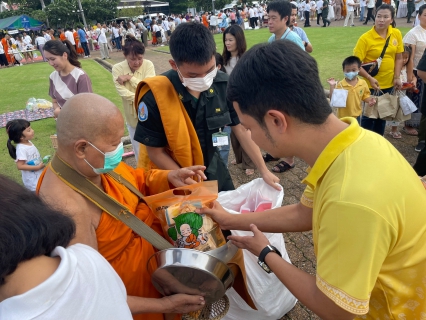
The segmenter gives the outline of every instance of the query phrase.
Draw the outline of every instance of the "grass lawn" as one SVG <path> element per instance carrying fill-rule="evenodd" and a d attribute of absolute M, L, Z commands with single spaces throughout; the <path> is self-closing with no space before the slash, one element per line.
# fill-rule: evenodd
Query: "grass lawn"
<path fill-rule="evenodd" d="M 309 28 L 305 29 L 314 49 L 312 55 L 318 63 L 322 85 L 327 86 L 326 79 L 330 77 L 342 79 L 342 72 L 341 63 L 345 57 L 351 55 L 357 39 L 372 27 L 365 27 L 345 28 L 341 27 L 323 28 Z M 0 113 L 24 109 L 27 99 L 31 97 L 50 99 L 48 95 L 49 81 L 49 75 L 53 70 L 47 63 L 36 63 L 24 66 L 0 70 L 0 86 L 5 92 L 0 101 Z M 92 60 L 82 60 L 83 68 L 91 78 L 94 92 L 106 97 L 112 101 L 121 108 L 121 99 L 118 95 L 111 80 L 111 74 Z M 49 136 L 55 132 L 55 121 L 51 118 L 31 123 L 35 133 L 34 143 L 42 156 L 54 153 Z M 8 154 L 6 146 L 7 137 L 4 127 L 0 131 L 0 145 L 2 146 L 0 156 L 0 172 L 5 174 L 21 182 L 21 174 Z M 268 28 L 264 28 L 260 30 L 246 30 L 245 34 L 249 48 L 258 43 L 266 42 L 270 35 Z M 217 34 L 215 37 L 218 53 L 223 51 L 222 34 Z M 155 48 L 168 52 L 169 46 Z M 400 28 L 403 35 L 411 28 Z"/>
<path fill-rule="evenodd" d="M 48 94 L 49 86 L 49 75 L 54 69 L 46 63 L 35 63 L 20 67 L 16 67 L 0 70 L 0 86 L 5 91 L 0 101 L 0 114 L 18 110 L 25 109 L 26 102 L 30 97 L 51 99 Z M 91 79 L 94 92 L 103 96 L 114 102 L 122 110 L 121 100 L 111 79 L 111 74 L 93 60 L 82 60 L 82 67 Z M 56 133 L 56 123 L 52 118 L 32 122 L 31 125 L 35 132 L 35 137 L 33 142 L 38 149 L 42 157 L 46 155 L 55 153 L 50 140 L 50 135 Z M 20 171 L 17 170 L 13 159 L 9 156 L 6 145 L 8 139 L 5 128 L 0 128 L 0 172 L 10 177 L 19 182 L 22 182 Z"/>
<path fill-rule="evenodd" d="M 346 57 L 353 54 L 353 49 L 359 37 L 364 33 L 371 29 L 372 26 L 358 26 L 354 28 L 333 27 L 329 28 L 308 28 L 304 29 L 314 49 L 312 55 L 318 63 L 321 81 L 324 87 L 328 86 L 326 79 L 332 77 L 341 79 L 343 75 L 342 71 L 341 64 Z M 267 27 L 257 30 L 245 30 L 245 34 L 248 48 L 250 48 L 254 45 L 259 43 L 266 42 L 271 35 Z M 222 54 L 223 48 L 223 34 L 217 34 L 214 36 L 217 46 L 217 51 Z M 408 26 L 399 29 L 403 36 L 411 29 Z M 169 52 L 169 46 L 155 48 L 158 50 Z"/>

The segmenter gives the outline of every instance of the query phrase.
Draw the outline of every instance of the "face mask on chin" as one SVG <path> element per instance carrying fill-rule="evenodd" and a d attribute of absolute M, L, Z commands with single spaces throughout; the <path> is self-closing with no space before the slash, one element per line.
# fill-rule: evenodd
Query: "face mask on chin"
<path fill-rule="evenodd" d="M 84 160 L 93 170 L 98 175 L 112 171 L 120 164 L 124 150 L 123 143 L 121 142 L 114 151 L 106 152 L 105 153 L 100 150 L 95 146 L 92 143 L 88 142 L 91 146 L 104 155 L 104 164 L 103 168 L 94 168 L 85 158 Z"/>
<path fill-rule="evenodd" d="M 217 73 L 217 68 L 215 68 L 203 78 L 184 78 L 178 68 L 177 67 L 177 71 L 181 78 L 182 78 L 182 82 L 185 87 L 196 92 L 202 92 L 207 90 L 210 88 Z"/>

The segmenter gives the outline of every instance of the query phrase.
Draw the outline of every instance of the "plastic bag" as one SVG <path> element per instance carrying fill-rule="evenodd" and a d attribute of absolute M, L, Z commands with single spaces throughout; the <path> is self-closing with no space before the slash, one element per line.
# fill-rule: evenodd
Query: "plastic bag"
<path fill-rule="evenodd" d="M 217 181 L 208 181 L 173 189 L 156 195 L 143 198 L 160 221 L 166 238 L 176 247 L 181 248 L 195 249 L 201 251 L 209 251 L 217 248 L 225 244 L 226 240 L 219 226 L 208 216 L 195 213 L 195 209 L 207 206 L 217 198 Z"/>
<path fill-rule="evenodd" d="M 34 98 L 32 97 L 28 99 L 26 105 L 26 109 L 29 111 L 33 111 L 33 112 L 38 110 L 37 105 L 37 100 Z"/>
<path fill-rule="evenodd" d="M 347 99 L 348 95 L 348 90 L 342 89 L 337 89 L 337 88 L 333 90 L 333 91 L 330 103 L 330 106 L 336 108 L 345 108 L 346 106 Z"/>
<path fill-rule="evenodd" d="M 404 115 L 408 115 L 416 111 L 417 109 L 417 108 L 410 98 L 405 95 L 400 95 L 399 99 L 399 103 L 401 108 Z"/>
<path fill-rule="evenodd" d="M 33 55 L 34 60 L 35 59 L 38 58 L 38 54 L 34 52 Z"/>
<path fill-rule="evenodd" d="M 292 309 L 298 300 L 292 294 L 273 273 L 268 274 L 261 269 L 257 262 L 258 258 L 246 250 L 243 250 L 247 279 L 248 291 L 254 302 L 258 310 L 251 309 L 239 295 L 233 290 L 228 290 L 227 295 L 230 301 L 230 308 L 228 314 L 222 319 L 267 320 L 275 320 L 280 318 Z M 237 214 L 241 207 L 248 197 L 254 197 L 257 193 L 262 195 L 262 198 L 268 197 L 272 203 L 272 207 L 276 208 L 281 206 L 284 195 L 284 190 L 279 191 L 266 184 L 263 180 L 259 178 L 241 186 L 237 190 L 220 192 L 217 201 L 230 213 Z M 288 262 L 291 263 L 285 247 L 284 240 L 282 234 L 264 233 L 272 245 L 276 247 L 281 253 L 283 258 Z M 246 236 L 252 236 L 252 232 L 231 230 L 233 235 Z"/>

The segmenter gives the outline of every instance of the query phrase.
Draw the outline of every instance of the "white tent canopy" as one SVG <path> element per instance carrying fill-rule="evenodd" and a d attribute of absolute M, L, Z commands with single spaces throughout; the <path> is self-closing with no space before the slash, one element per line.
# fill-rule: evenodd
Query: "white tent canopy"
<path fill-rule="evenodd" d="M 119 5 L 118 3 L 117 9 L 132 8 L 142 6 L 148 9 L 148 8 L 155 7 L 165 7 L 169 6 L 169 2 L 156 1 L 148 0 L 120 0 Z"/>

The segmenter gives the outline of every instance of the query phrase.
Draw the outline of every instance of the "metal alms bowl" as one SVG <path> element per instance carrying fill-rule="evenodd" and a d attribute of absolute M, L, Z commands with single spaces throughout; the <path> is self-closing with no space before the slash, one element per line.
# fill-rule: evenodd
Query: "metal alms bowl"
<path fill-rule="evenodd" d="M 191 249 L 179 248 L 173 248 L 160 251 L 151 256 L 148 262 L 148 270 L 152 277 L 152 283 L 160 293 L 167 296 L 178 293 L 194 294 L 199 294 L 204 296 L 206 304 L 210 304 L 217 301 L 225 295 L 226 290 L 232 286 L 234 279 L 233 275 L 226 263 L 207 253 Z"/>

